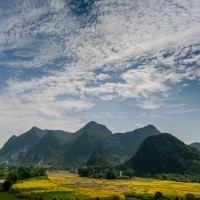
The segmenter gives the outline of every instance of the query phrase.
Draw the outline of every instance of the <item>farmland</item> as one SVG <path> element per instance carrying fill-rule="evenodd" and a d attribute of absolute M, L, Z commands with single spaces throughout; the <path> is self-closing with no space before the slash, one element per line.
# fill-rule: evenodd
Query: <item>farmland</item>
<path fill-rule="evenodd" d="M 17 183 L 12 186 L 11 190 L 16 193 L 28 197 L 34 195 L 46 195 L 51 194 L 51 196 L 63 196 L 67 194 L 72 196 L 78 196 L 79 198 L 90 197 L 105 197 L 115 195 L 119 196 L 124 199 L 124 193 L 130 193 L 148 195 L 154 195 L 157 191 L 161 192 L 166 196 L 173 196 L 184 197 L 188 193 L 194 194 L 196 196 L 200 196 L 200 183 L 194 183 L 178 182 L 158 180 L 153 179 L 135 178 L 127 180 L 114 180 L 86 178 L 80 177 L 76 174 L 71 173 L 64 171 L 53 171 L 48 173 L 48 178 L 39 180 L 37 179 L 32 179 L 25 181 L 21 181 Z"/>

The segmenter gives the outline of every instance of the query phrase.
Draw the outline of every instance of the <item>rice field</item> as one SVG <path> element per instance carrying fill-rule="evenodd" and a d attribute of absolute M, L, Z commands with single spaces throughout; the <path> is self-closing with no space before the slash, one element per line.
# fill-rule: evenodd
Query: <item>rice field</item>
<path fill-rule="evenodd" d="M 64 171 L 53 171 L 48 173 L 48 180 L 34 180 L 22 181 L 17 183 L 12 186 L 12 190 L 27 195 L 31 193 L 33 194 L 46 193 L 62 193 L 66 192 L 77 195 L 91 197 L 105 197 L 115 195 L 119 196 L 124 198 L 124 193 L 131 193 L 149 195 L 154 195 L 158 191 L 162 192 L 166 196 L 175 196 L 184 197 L 186 193 L 191 193 L 196 196 L 200 196 L 200 183 L 192 183 L 178 182 L 157 180 L 149 179 L 137 178 L 126 180 L 115 180 L 99 179 L 79 177 L 78 174 L 75 174 Z"/>

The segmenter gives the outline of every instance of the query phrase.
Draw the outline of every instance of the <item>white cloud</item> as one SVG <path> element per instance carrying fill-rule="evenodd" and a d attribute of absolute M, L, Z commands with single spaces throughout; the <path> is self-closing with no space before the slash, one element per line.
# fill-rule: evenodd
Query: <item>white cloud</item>
<path fill-rule="evenodd" d="M 111 77 L 107 74 L 101 74 L 103 73 L 100 74 L 96 76 L 97 80 L 105 80 Z"/>
<path fill-rule="evenodd" d="M 133 125 L 140 128 L 145 126 L 144 125 L 139 123 L 135 124 Z"/>
<path fill-rule="evenodd" d="M 199 112 L 200 110 L 200 109 L 178 109 L 180 110 L 175 110 L 167 111 L 167 114 L 180 114 L 194 112 Z"/>
<path fill-rule="evenodd" d="M 122 79 L 123 79 L 127 82 L 124 84 L 119 84 L 118 87 L 118 92 L 121 96 L 128 97 L 132 97 L 136 98 L 143 97 L 147 98 L 151 93 L 155 93 L 159 92 L 166 93 L 169 89 L 170 88 L 163 83 L 166 81 L 166 78 L 162 72 L 153 67 L 149 66 L 142 66 L 136 69 L 129 70 L 123 74 L 122 75 Z"/>
<path fill-rule="evenodd" d="M 182 107 L 186 105 L 187 104 L 182 103 L 180 104 L 175 104 L 165 106 L 168 108 L 173 108 Z"/>
<path fill-rule="evenodd" d="M 154 100 L 145 100 L 141 102 L 136 104 L 136 106 L 140 107 L 144 109 L 156 109 L 160 108 L 163 104 Z"/>
<path fill-rule="evenodd" d="M 183 84 L 183 87 L 186 87 L 190 84 Z"/>
<path fill-rule="evenodd" d="M 132 100 L 135 106 L 145 109 L 156 109 L 165 105 L 164 101 L 172 95 L 176 84 L 186 87 L 184 80 L 200 80 L 199 58 L 200 42 L 199 31 L 200 9 L 200 2 L 195 0 L 158 1 L 154 0 L 148 1 L 115 0 L 95 1 L 88 14 L 78 15 L 71 8 L 69 1 L 57 0 L 31 1 L 27 0 L 22 3 L 18 1 L 10 2 L 3 0 L 0 6 L 0 65 L 7 69 L 13 69 L 18 68 L 18 73 L 4 79 L 8 85 L 1 87 L 0 94 L 1 103 L 0 111 L 5 113 L 5 119 L 21 118 L 23 116 L 37 116 L 39 120 L 52 119 L 51 123 L 66 119 L 66 115 L 75 111 L 80 112 L 93 108 L 97 101 Z M 42 70 L 33 76 L 28 70 Z M 25 76 L 31 77 L 25 80 Z"/>

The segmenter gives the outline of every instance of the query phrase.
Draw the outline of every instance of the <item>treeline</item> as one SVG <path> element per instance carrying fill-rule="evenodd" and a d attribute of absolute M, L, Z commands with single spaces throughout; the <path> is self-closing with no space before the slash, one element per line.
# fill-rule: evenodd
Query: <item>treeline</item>
<path fill-rule="evenodd" d="M 8 191 L 11 187 L 12 185 L 18 181 L 23 180 L 34 177 L 42 176 L 46 176 L 46 169 L 42 168 L 35 168 L 32 166 L 22 166 L 18 168 L 10 171 L 3 185 L 4 189 L 4 190 Z"/>
<path fill-rule="evenodd" d="M 185 194 L 185 197 L 169 196 L 164 196 L 162 193 L 162 192 L 157 191 L 154 196 L 152 195 L 139 194 L 131 193 L 128 194 L 128 193 L 124 195 L 125 197 L 125 199 L 129 199 L 132 200 L 130 199 L 139 200 L 200 200 L 200 197 L 190 193 Z"/>
<path fill-rule="evenodd" d="M 0 177 L 4 177 L 6 173 L 6 166 L 4 165 L 0 165 Z"/>
<path fill-rule="evenodd" d="M 178 182 L 189 182 L 200 183 L 200 176 L 199 174 L 195 175 L 186 174 L 182 175 L 177 173 L 171 174 L 166 174 L 162 173 L 164 174 L 159 174 L 151 175 L 152 179 L 153 178 L 164 180 L 170 180 Z M 146 173 L 147 177 L 149 177 L 148 174 L 147 175 Z M 144 175 L 145 177 L 145 174 Z"/>
<path fill-rule="evenodd" d="M 164 196 L 161 191 L 157 191 L 154 195 L 148 194 L 143 194 L 129 193 L 125 193 L 124 196 L 126 198 L 119 197 L 121 196 L 114 195 L 106 197 L 95 197 L 91 198 L 91 197 L 77 195 L 73 195 L 68 192 L 56 192 L 41 193 L 43 192 L 37 193 L 29 193 L 27 197 L 27 193 L 24 197 L 23 195 L 24 198 L 36 199 L 45 200 L 49 199 L 50 200 L 59 200 L 63 199 L 72 200 L 113 200 L 125 200 L 123 199 L 130 200 L 200 200 L 199 196 L 195 196 L 195 195 L 189 193 L 184 196 L 186 197 L 168 196 Z M 63 194 L 59 196 L 59 193 Z"/>
<path fill-rule="evenodd" d="M 80 167 L 78 171 L 79 175 L 85 177 L 102 178 L 110 179 L 114 179 L 118 178 L 125 179 L 131 178 L 135 176 L 135 174 L 134 170 L 127 168 L 122 170 L 119 170 L 115 168 L 111 165 L 105 166 L 90 166 L 84 165 Z M 120 172 L 120 171 L 121 171 L 121 175 Z"/>

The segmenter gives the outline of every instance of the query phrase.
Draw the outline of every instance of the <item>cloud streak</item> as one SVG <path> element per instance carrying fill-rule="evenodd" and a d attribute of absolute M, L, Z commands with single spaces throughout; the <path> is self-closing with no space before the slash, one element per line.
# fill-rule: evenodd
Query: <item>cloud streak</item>
<path fill-rule="evenodd" d="M 86 110 L 91 110 L 102 102 L 113 101 L 121 101 L 145 109 L 157 109 L 166 106 L 166 101 L 175 98 L 176 86 L 180 84 L 184 90 L 190 85 L 184 81 L 200 81 L 200 39 L 199 34 L 200 2 L 195 0 L 171 1 L 158 0 L 146 1 L 116 0 L 94 1 L 70 1 L 58 0 L 10 1 L 2 0 L 0 6 L 0 67 L 15 71 L 11 76 L 4 78 L 5 85 L 1 85 L 0 95 L 1 103 L 0 111 L 5 113 L 6 119 L 11 119 L 14 112 L 13 119 L 21 118 L 26 119 L 30 112 L 32 117 L 38 118 L 37 122 L 47 119 L 57 122 L 59 120 L 64 121 L 69 119 L 77 122 L 77 118 L 73 116 L 73 112 L 81 114 Z"/>

